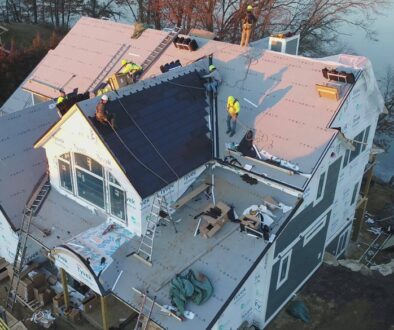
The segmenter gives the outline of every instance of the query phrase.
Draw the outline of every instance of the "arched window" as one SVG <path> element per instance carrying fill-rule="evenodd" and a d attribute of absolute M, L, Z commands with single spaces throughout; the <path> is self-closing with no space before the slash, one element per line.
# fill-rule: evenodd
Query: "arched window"
<path fill-rule="evenodd" d="M 124 221 L 126 220 L 126 194 L 117 180 L 96 161 L 88 156 L 78 153 L 67 153 L 60 156 L 58 161 L 59 165 L 60 181 L 61 187 L 72 193 L 76 196 L 103 209 L 108 213 Z"/>

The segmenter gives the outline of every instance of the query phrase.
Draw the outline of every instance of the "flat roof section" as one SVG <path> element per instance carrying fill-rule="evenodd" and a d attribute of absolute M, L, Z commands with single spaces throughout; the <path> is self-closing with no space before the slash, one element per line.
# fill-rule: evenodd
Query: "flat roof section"
<path fill-rule="evenodd" d="M 198 219 L 192 219 L 212 202 L 202 195 L 184 206 L 173 215 L 173 219 L 183 219 L 175 225 L 179 233 L 175 234 L 173 225 L 159 226 L 155 238 L 153 252 L 153 264 L 151 268 L 133 256 L 126 256 L 138 249 L 140 238 L 134 237 L 129 244 L 124 245 L 112 255 L 113 263 L 101 275 L 100 280 L 105 288 L 113 291 L 118 297 L 138 310 L 140 305 L 140 296 L 133 288 L 137 289 L 142 292 L 146 289 L 150 291 L 149 297 L 157 296 L 156 301 L 161 305 L 170 305 L 169 292 L 169 282 L 177 273 L 186 273 L 189 269 L 206 274 L 214 286 L 214 295 L 204 304 L 199 306 L 189 303 L 186 309 L 196 314 L 194 319 L 180 322 L 173 317 L 168 316 L 156 306 L 151 316 L 152 320 L 164 328 L 174 330 L 181 329 L 196 330 L 205 329 L 216 314 L 232 293 L 267 245 L 263 239 L 257 239 L 241 232 L 237 223 L 227 222 L 222 229 L 209 239 L 204 239 L 199 235 L 194 237 Z M 238 175 L 220 168 L 215 168 L 215 200 L 234 205 L 237 213 L 241 215 L 245 209 L 254 204 L 262 204 L 262 196 L 270 196 L 294 209 L 298 199 L 262 184 L 252 185 L 244 182 Z M 271 234 L 274 234 L 289 216 L 291 209 L 286 212 L 274 211 L 274 221 Z"/>
<path fill-rule="evenodd" d="M 36 217 L 33 217 L 30 229 L 30 236 L 50 250 L 55 247 L 66 243 L 78 235 L 88 230 L 106 222 L 106 215 L 98 211 L 93 212 L 89 209 L 79 204 L 73 200 L 59 193 L 56 189 L 52 188 L 41 207 Z M 49 235 L 44 234 L 47 230 L 51 231 Z"/>

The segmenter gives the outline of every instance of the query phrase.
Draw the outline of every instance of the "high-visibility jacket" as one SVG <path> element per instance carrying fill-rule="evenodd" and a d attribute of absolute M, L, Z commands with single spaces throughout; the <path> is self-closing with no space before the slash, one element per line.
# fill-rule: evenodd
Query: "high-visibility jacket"
<path fill-rule="evenodd" d="M 57 99 L 56 105 L 57 104 L 59 104 L 63 102 L 66 98 L 67 97 L 59 96 Z"/>
<path fill-rule="evenodd" d="M 235 98 L 233 102 L 232 103 L 230 99 L 227 103 L 227 110 L 230 116 L 233 116 L 231 117 L 238 115 L 240 111 L 240 105 L 238 100 L 236 99 Z"/>
<path fill-rule="evenodd" d="M 131 62 L 131 63 L 129 62 L 122 68 L 121 73 L 132 73 L 143 70 L 141 69 L 143 68 L 139 65 Z"/>

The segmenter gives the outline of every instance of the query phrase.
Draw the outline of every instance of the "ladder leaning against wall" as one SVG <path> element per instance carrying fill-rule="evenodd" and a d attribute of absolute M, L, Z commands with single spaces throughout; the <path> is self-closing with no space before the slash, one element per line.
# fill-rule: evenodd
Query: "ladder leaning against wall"
<path fill-rule="evenodd" d="M 162 220 L 166 221 L 172 224 L 176 234 L 177 232 L 175 222 L 172 218 L 169 205 L 167 199 L 167 195 L 160 195 L 158 192 L 154 197 L 152 205 L 150 214 L 148 218 L 146 227 L 144 235 L 143 235 L 138 249 L 134 256 L 151 266 L 152 264 L 153 244 L 157 228 Z"/>
<path fill-rule="evenodd" d="M 47 172 L 40 180 L 36 186 L 30 198 L 23 211 L 22 222 L 15 256 L 13 266 L 13 270 L 7 297 L 7 308 L 11 311 L 13 308 L 17 298 L 18 289 L 22 275 L 23 268 L 25 264 L 25 260 L 28 236 L 32 219 L 37 213 L 49 192 L 51 188 Z"/>

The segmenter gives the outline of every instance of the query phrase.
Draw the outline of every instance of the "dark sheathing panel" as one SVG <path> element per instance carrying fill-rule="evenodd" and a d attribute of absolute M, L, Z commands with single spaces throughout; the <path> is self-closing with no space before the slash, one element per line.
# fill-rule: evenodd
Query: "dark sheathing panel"
<path fill-rule="evenodd" d="M 313 207 L 312 203 L 306 207 L 303 211 L 290 221 L 279 237 L 277 238 L 275 250 L 275 257 L 297 238 L 300 233 L 304 230 L 314 221 L 326 211 L 332 204 L 334 200 L 338 179 L 342 157 L 339 157 L 334 163 L 330 165 L 327 174 L 327 179 L 325 187 L 323 199 Z"/>
<path fill-rule="evenodd" d="M 120 101 L 116 100 L 110 101 L 107 106 L 108 111 L 115 115 L 117 132 L 121 139 L 117 136 L 108 125 L 102 125 L 93 118 L 89 118 L 99 134 L 123 168 L 130 181 L 142 198 L 149 196 L 174 181 L 212 159 L 212 143 L 208 136 L 209 131 L 207 122 L 208 110 L 203 83 L 195 71 L 131 95 L 122 97 Z M 164 157 L 165 161 L 160 157 L 159 153 Z M 135 158 L 127 149 L 131 150 Z M 135 122 L 141 130 L 136 127 Z"/>

